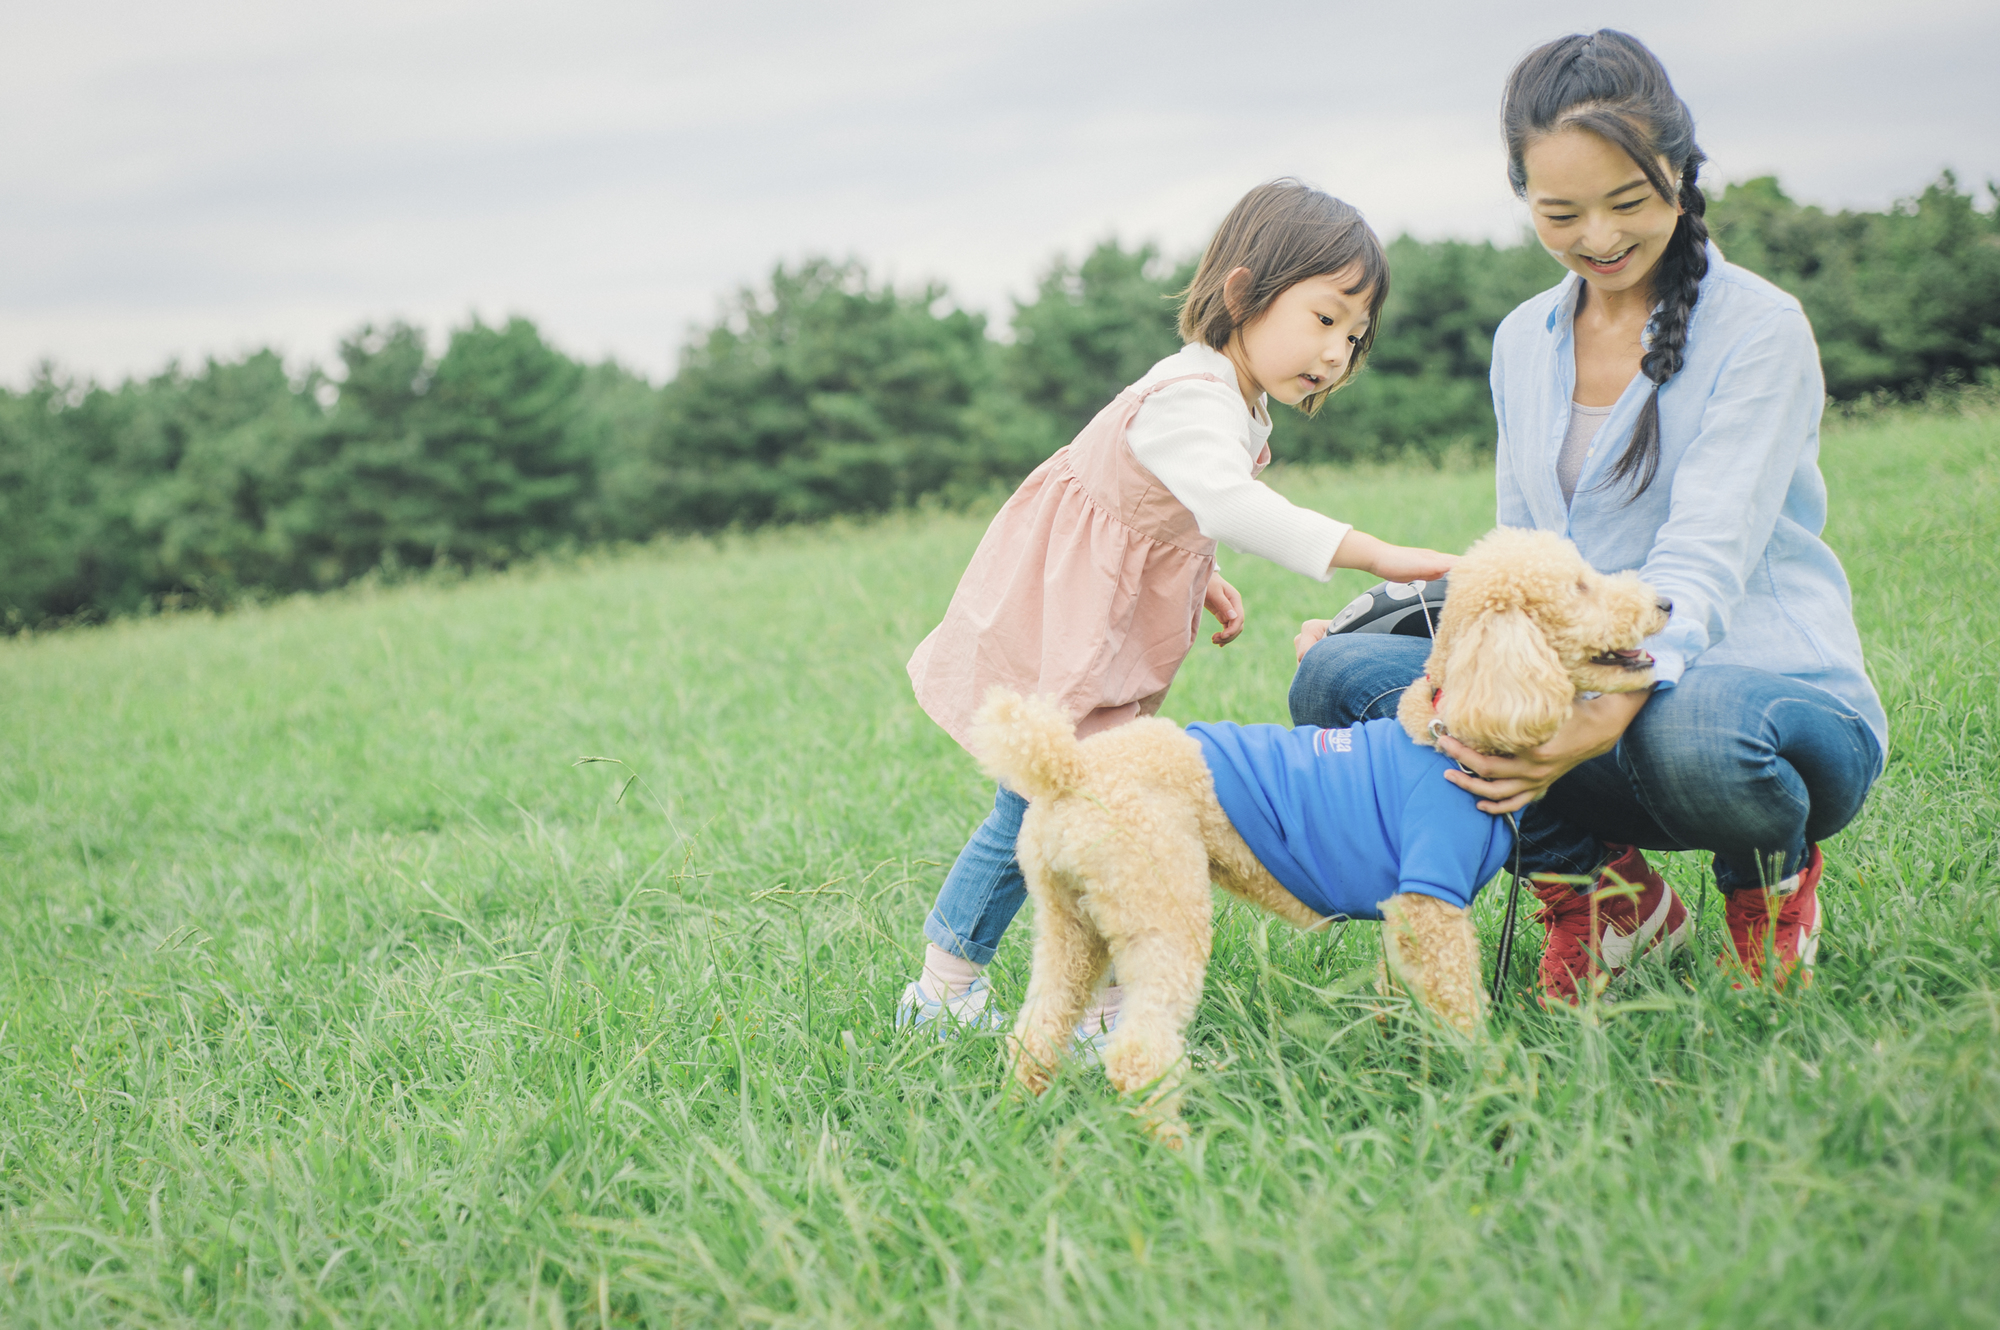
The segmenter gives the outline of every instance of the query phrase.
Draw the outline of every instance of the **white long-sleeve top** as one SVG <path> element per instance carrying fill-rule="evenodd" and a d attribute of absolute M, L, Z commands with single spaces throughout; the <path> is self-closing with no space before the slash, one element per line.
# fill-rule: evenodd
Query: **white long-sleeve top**
<path fill-rule="evenodd" d="M 1209 374 L 1221 382 L 1195 379 L 1165 387 L 1147 398 L 1128 427 L 1127 440 L 1136 458 L 1193 514 L 1203 534 L 1240 552 L 1254 554 L 1321 582 L 1329 579 L 1332 559 L 1350 525 L 1289 502 L 1253 475 L 1254 461 L 1263 451 L 1272 428 L 1266 401 L 1261 396 L 1255 412 L 1244 403 L 1233 364 L 1224 354 L 1202 344 L 1190 344 L 1159 362 L 1133 386 L 1142 391 L 1158 381 L 1193 374 Z"/>

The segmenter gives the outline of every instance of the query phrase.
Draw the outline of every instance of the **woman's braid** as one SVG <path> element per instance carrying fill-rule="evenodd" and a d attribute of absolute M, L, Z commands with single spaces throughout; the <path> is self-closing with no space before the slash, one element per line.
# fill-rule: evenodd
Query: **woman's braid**
<path fill-rule="evenodd" d="M 1642 371 L 1655 385 L 1663 385 L 1681 367 L 1690 321 L 1708 265 L 1706 250 L 1709 233 L 1705 218 L 1706 198 L 1695 181 L 1699 158 L 1684 167 L 1678 196 L 1684 212 L 1662 257 L 1653 286 L 1660 305 L 1652 322 L 1651 346 L 1640 362 Z"/>
<path fill-rule="evenodd" d="M 1632 439 L 1604 483 L 1610 486 L 1633 480 L 1631 500 L 1645 491 L 1656 477 L 1660 461 L 1659 389 L 1681 368 L 1690 325 L 1708 263 L 1706 248 L 1709 234 L 1705 218 L 1706 199 L 1695 179 L 1704 156 L 1697 150 L 1682 169 L 1679 195 L 1683 213 L 1654 274 L 1653 290 L 1660 304 L 1649 325 L 1650 344 L 1640 363 L 1641 371 L 1655 386 L 1637 422 Z"/>

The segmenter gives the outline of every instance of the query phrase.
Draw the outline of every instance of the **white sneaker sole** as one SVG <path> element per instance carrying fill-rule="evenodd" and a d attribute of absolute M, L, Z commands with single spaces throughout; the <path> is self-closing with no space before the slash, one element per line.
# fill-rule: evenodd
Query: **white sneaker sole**
<path fill-rule="evenodd" d="M 983 986 L 959 997 L 941 1003 L 924 999 L 918 984 L 913 982 L 905 990 L 895 1012 L 894 1027 L 900 1030 L 933 1030 L 939 1039 L 949 1039 L 959 1033 L 1003 1028 L 1006 1023 L 1005 1013 L 990 1004 L 990 990 Z"/>

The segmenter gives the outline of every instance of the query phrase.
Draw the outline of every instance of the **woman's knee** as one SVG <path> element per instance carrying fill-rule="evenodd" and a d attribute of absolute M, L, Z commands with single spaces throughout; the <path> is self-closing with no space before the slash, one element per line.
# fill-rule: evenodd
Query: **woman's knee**
<path fill-rule="evenodd" d="M 1810 805 L 1802 782 L 1748 717 L 1716 717 L 1708 714 L 1676 715 L 1656 702 L 1650 704 L 1621 740 L 1620 763 L 1637 787 L 1645 804 L 1663 826 L 1678 833 L 1696 835 L 1713 849 L 1762 843 L 1774 837 L 1786 842 L 1803 824 Z"/>
<path fill-rule="evenodd" d="M 1801 837 L 1819 838 L 1844 825 L 1857 812 L 1875 773 L 1871 739 L 1857 717 L 1846 714 L 1830 696 L 1825 706 L 1790 680 L 1748 669 L 1718 667 L 1690 672 L 1679 686 L 1656 695 L 1625 735 L 1618 757 L 1660 825 L 1707 847 L 1732 850 L 1786 845 Z"/>
<path fill-rule="evenodd" d="M 1294 725 L 1343 726 L 1394 714 L 1402 690 L 1421 673 L 1430 646 L 1427 641 L 1380 634 L 1343 634 L 1328 636 L 1307 651 L 1294 676 L 1288 698 L 1290 714 Z"/>

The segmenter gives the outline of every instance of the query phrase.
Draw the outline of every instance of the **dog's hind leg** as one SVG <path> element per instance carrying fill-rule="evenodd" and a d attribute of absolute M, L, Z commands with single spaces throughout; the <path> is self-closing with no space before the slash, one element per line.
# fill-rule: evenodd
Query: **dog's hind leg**
<path fill-rule="evenodd" d="M 1213 897 L 1210 889 L 1207 856 L 1197 835 L 1166 835 L 1124 861 L 1124 871 L 1147 878 L 1144 882 L 1095 884 L 1087 904 L 1106 933 L 1123 990 L 1120 1018 L 1103 1054 L 1108 1079 L 1120 1092 L 1143 1095 L 1142 1110 L 1154 1134 L 1176 1148 L 1184 1135 L 1178 1120 L 1185 1031 L 1200 1001 L 1212 944 Z"/>
<path fill-rule="evenodd" d="M 1091 920 L 1084 914 L 1076 882 L 1047 870 L 1032 871 L 1025 861 L 1036 906 L 1035 929 L 1031 981 L 1008 1045 L 1017 1080 L 1035 1095 L 1046 1089 L 1055 1066 L 1070 1044 L 1072 1032 L 1107 965 L 1107 945 Z"/>

